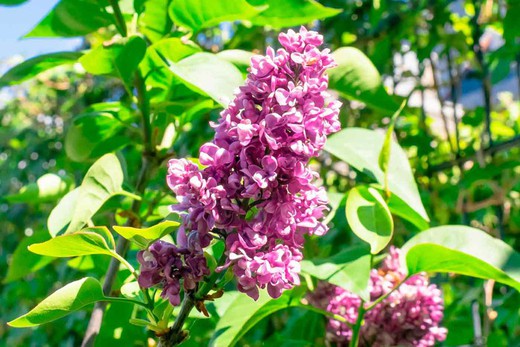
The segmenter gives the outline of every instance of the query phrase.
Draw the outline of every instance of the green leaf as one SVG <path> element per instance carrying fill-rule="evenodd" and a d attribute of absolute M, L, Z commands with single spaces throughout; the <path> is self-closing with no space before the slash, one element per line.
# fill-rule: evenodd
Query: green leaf
<path fill-rule="evenodd" d="M 352 166 L 356 169 L 365 174 L 372 176 L 379 184 L 384 185 L 385 181 L 384 174 L 378 164 L 379 151 L 382 147 L 384 140 L 384 134 L 372 130 L 357 128 L 347 128 L 331 136 L 327 142 L 325 150 Z M 389 161 L 388 168 L 388 185 L 393 197 L 395 195 L 406 204 L 398 206 L 404 211 L 400 214 L 408 216 L 407 220 L 409 220 L 422 229 L 427 228 L 429 219 L 421 201 L 417 186 L 406 154 L 403 150 L 396 142 L 392 142 L 392 155 Z"/>
<path fill-rule="evenodd" d="M 83 36 L 103 27 L 113 24 L 113 16 L 104 9 L 108 5 L 106 1 L 88 0 L 61 0 L 47 15 L 44 19 L 31 30 L 25 37 L 68 37 Z"/>
<path fill-rule="evenodd" d="M 116 155 L 112 154 L 106 154 L 95 162 L 90 168 L 86 174 L 80 187 L 77 198 L 77 202 L 70 219 L 70 223 L 65 233 L 75 232 L 82 229 L 106 201 L 110 198 L 115 195 L 124 193 L 122 186 L 124 176 L 120 162 Z M 69 207 L 66 212 L 70 212 Z"/>
<path fill-rule="evenodd" d="M 32 78 L 43 72 L 55 67 L 76 62 L 83 54 L 79 52 L 57 52 L 55 53 L 45 54 L 27 60 L 15 66 L 6 72 L 0 79 L 0 87 L 15 85 Z"/>
<path fill-rule="evenodd" d="M 70 222 L 75 210 L 79 195 L 80 195 L 80 191 L 79 187 L 72 190 L 66 194 L 52 210 L 47 221 L 47 227 L 51 236 L 54 237 L 60 233 L 66 230 L 66 228 Z"/>
<path fill-rule="evenodd" d="M 198 0 L 175 0 L 170 4 L 169 11 L 170 17 L 176 24 L 184 27 L 194 32 L 204 28 L 212 27 L 224 22 L 248 19 L 255 16 L 267 7 L 256 8 L 252 6 L 245 0 L 214 0 L 210 1 Z"/>
<path fill-rule="evenodd" d="M 97 227 L 95 228 L 90 228 L 70 234 L 58 236 L 42 243 L 33 244 L 27 248 L 32 252 L 41 255 L 61 258 L 64 257 L 73 257 L 87 255 L 98 254 L 113 255 L 113 244 L 109 246 L 106 239 L 99 233 L 106 233 L 110 234 L 108 230 L 99 230 L 107 227 Z"/>
<path fill-rule="evenodd" d="M 391 240 L 393 233 L 393 222 L 391 214 L 383 198 L 377 190 L 373 188 L 364 186 L 359 186 L 350 190 L 346 203 L 346 216 L 349 224 L 352 230 L 358 237 L 370 244 L 371 254 L 377 254 L 383 250 Z"/>
<path fill-rule="evenodd" d="M 135 243 L 139 248 L 143 249 L 147 248 L 150 244 L 166 235 L 167 235 L 176 230 L 180 223 L 173 221 L 165 221 L 158 224 L 148 228 L 137 228 L 121 226 L 113 226 L 114 230 L 123 237 L 128 240 Z"/>
<path fill-rule="evenodd" d="M 421 232 L 405 243 L 402 249 L 401 259 L 402 263 L 406 263 L 409 275 L 425 271 L 430 272 L 453 273 L 486 279 L 491 279 L 520 290 L 520 254 L 507 244 L 502 241 L 491 236 L 481 230 L 465 226 L 444 226 L 434 228 Z"/>
<path fill-rule="evenodd" d="M 338 66 L 329 71 L 330 88 L 336 90 L 342 95 L 347 98 L 352 98 L 360 101 L 374 108 L 387 113 L 394 113 L 400 106 L 385 90 L 379 73 L 368 57 L 355 47 L 343 47 L 333 52 L 333 56 Z"/>
<path fill-rule="evenodd" d="M 251 63 L 251 58 L 255 56 L 255 54 L 251 52 L 237 49 L 232 49 L 226 50 L 216 53 L 218 57 L 227 61 L 233 64 L 238 68 L 239 68 L 242 73 L 247 73 L 247 69 L 248 69 Z"/>
<path fill-rule="evenodd" d="M 73 282 L 58 290 L 45 299 L 40 303 L 36 307 L 26 314 L 18 318 L 7 323 L 9 326 L 18 328 L 35 326 L 50 322 L 67 315 L 72 312 L 76 311 L 89 304 L 103 300 L 104 297 L 100 283 L 95 278 L 87 277 L 80 280 Z"/>
<path fill-rule="evenodd" d="M 221 317 L 215 329 L 215 332 L 210 342 L 210 346 L 215 347 L 232 347 L 256 324 L 266 317 L 280 310 L 292 307 L 300 306 L 300 297 L 293 297 L 293 291 L 286 291 L 277 299 L 273 299 L 268 295 L 266 291 L 260 291 L 260 296 L 256 302 L 246 295 L 238 295 Z"/>
<path fill-rule="evenodd" d="M 120 78 L 127 86 L 131 85 L 133 74 L 144 57 L 146 52 L 146 43 L 141 37 L 135 36 L 127 38 L 122 38 L 107 45 L 104 44 L 87 53 L 78 60 L 83 66 L 87 72 L 97 75 L 111 75 Z"/>
<path fill-rule="evenodd" d="M 354 246 L 344 250 L 329 258 L 321 259 L 304 260 L 301 262 L 302 272 L 306 273 L 312 276 L 348 290 L 358 295 L 365 300 L 369 300 L 368 285 L 371 267 L 370 250 L 364 245 L 360 246 Z"/>
<path fill-rule="evenodd" d="M 68 157 L 74 161 L 81 162 L 93 158 L 99 157 L 105 154 L 119 149 L 127 145 L 131 142 L 131 138 L 123 133 L 125 129 L 120 121 L 110 112 L 94 112 L 80 115 L 73 120 L 67 131 L 65 138 L 65 150 Z"/>
<path fill-rule="evenodd" d="M 28 250 L 29 245 L 45 241 L 49 239 L 49 235 L 45 232 L 37 232 L 32 236 L 24 238 L 21 241 L 17 246 L 13 254 L 5 277 L 2 283 L 7 283 L 15 281 L 42 268 L 54 260 L 52 257 L 44 257 L 36 255 Z"/>
<path fill-rule="evenodd" d="M 179 38 L 169 38 L 158 41 L 148 48 L 144 59 L 141 65 L 144 75 L 148 75 L 146 82 L 149 85 L 165 89 L 171 88 L 172 86 L 181 82 L 176 79 L 174 74 L 169 69 L 169 64 L 177 62 L 197 52 L 201 52 L 201 48 L 194 44 L 189 42 L 185 42 Z"/>
<path fill-rule="evenodd" d="M 395 124 L 397 118 L 404 108 L 406 104 L 406 101 L 403 102 L 397 111 L 393 115 L 391 118 L 390 123 L 387 130 L 381 151 L 378 158 L 378 163 L 381 170 L 385 173 L 385 178 L 387 175 L 390 159 L 391 151 L 392 137 L 395 125 Z"/>
<path fill-rule="evenodd" d="M 64 195 L 71 189 L 73 182 L 71 178 L 67 177 L 62 177 L 52 173 L 48 173 L 38 178 L 36 182 L 28 184 L 20 189 L 19 193 L 11 195 L 5 196 L 5 199 L 10 202 L 17 203 L 28 203 L 37 204 L 47 202 L 56 201 Z"/>
<path fill-rule="evenodd" d="M 143 5 L 144 9 L 142 13 L 139 17 L 139 22 L 140 31 L 152 42 L 156 42 L 171 32 L 173 24 L 168 14 L 168 10 L 171 0 L 146 0 Z"/>
<path fill-rule="evenodd" d="M 249 0 L 248 2 L 255 6 L 268 5 L 268 8 L 257 16 L 250 19 L 251 22 L 256 25 L 267 25 L 276 28 L 282 28 L 306 24 L 319 19 L 323 19 L 334 16 L 342 12 L 342 10 L 333 8 L 326 7 L 313 0 L 287 0 L 283 1 L 275 0 Z"/>
<path fill-rule="evenodd" d="M 0 5 L 11 6 L 16 6 L 26 2 L 28 0 L 0 0 Z"/>
<path fill-rule="evenodd" d="M 169 68 L 186 86 L 196 92 L 210 97 L 219 103 L 224 107 L 230 102 L 236 89 L 244 83 L 241 72 L 235 66 L 227 61 L 220 58 L 217 55 L 208 53 L 197 53 L 181 60 L 177 63 L 169 62 Z"/>

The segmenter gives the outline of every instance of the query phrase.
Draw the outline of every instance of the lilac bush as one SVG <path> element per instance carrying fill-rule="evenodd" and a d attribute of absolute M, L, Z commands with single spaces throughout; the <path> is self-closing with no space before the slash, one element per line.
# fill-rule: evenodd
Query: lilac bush
<path fill-rule="evenodd" d="M 389 254 L 384 260 L 380 267 L 371 271 L 369 284 L 370 298 L 372 302 L 384 296 L 388 295 L 371 310 L 365 313 L 364 322 L 360 330 L 360 346 L 417 346 L 421 347 L 434 346 L 437 341 L 442 341 L 446 338 L 447 330 L 440 326 L 444 308 L 440 290 L 434 284 L 430 284 L 426 274 L 414 275 L 407 279 L 402 267 L 399 263 L 399 256 L 400 250 L 392 246 Z M 321 281 L 316 290 L 309 297 L 309 301 L 314 305 L 345 318 L 348 323 L 355 324 L 358 317 L 358 311 L 362 301 L 360 297 L 342 288 Z M 338 344 L 347 346 L 352 337 L 352 329 L 346 324 L 334 319 L 330 319 L 327 327 L 329 340 Z"/>
<path fill-rule="evenodd" d="M 215 235 L 224 238 L 226 245 L 226 261 L 216 271 L 231 268 L 237 280 L 239 290 L 257 300 L 260 288 L 265 288 L 273 298 L 279 297 L 283 291 L 298 285 L 304 235 L 323 235 L 329 230 L 321 220 L 327 207 L 327 196 L 324 189 L 313 184 L 319 175 L 307 166 L 310 159 L 317 156 L 325 144 L 326 136 L 341 129 L 338 117 L 341 104 L 327 92 L 328 78 L 325 71 L 335 65 L 328 49 L 319 50 L 323 37 L 302 27 L 298 33 L 291 30 L 278 36 L 283 49 L 268 48 L 265 56 L 256 56 L 252 59 L 246 83 L 236 92 L 235 98 L 221 114 L 218 123 L 212 125 L 215 130 L 214 140 L 200 147 L 200 163 L 206 167 L 200 170 L 197 165 L 184 159 L 169 160 L 167 183 L 176 196 L 178 203 L 171 208 L 182 216 L 182 224 L 177 233 L 177 252 L 169 252 L 179 265 L 183 262 L 177 254 L 182 254 L 187 259 L 202 259 L 203 248 L 208 246 Z M 195 275 L 189 266 L 171 276 L 166 276 L 166 267 L 171 266 L 172 260 L 162 261 L 156 258 L 165 254 L 152 251 L 163 246 L 152 245 L 151 251 L 140 253 L 139 260 L 145 270 L 141 274 L 141 284 L 146 287 L 159 283 L 161 276 L 166 294 L 172 304 L 179 304 L 179 278 L 184 278 L 184 288 L 188 290 L 208 272 L 200 261 Z"/>

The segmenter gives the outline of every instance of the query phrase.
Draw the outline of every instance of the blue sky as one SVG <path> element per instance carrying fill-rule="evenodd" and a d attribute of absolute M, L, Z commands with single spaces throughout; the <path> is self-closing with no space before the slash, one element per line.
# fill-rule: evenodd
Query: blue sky
<path fill-rule="evenodd" d="M 19 39 L 32 29 L 52 8 L 59 0 L 30 0 L 22 5 L 13 7 L 8 7 L 0 6 L 0 61 L 14 55 L 21 55 L 27 58 L 32 57 L 39 54 L 58 51 L 74 50 L 80 43 L 80 39 L 33 39 Z"/>

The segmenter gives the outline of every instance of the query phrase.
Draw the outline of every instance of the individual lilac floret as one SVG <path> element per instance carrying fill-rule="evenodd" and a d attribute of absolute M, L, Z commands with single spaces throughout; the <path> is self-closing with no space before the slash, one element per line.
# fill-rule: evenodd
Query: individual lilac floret
<path fill-rule="evenodd" d="M 444 309 L 441 293 L 437 286 L 430 284 L 425 274 L 412 276 L 373 309 L 366 313 L 360 333 L 360 346 L 417 346 L 421 347 L 434 346 L 437 341 L 442 341 L 446 338 L 447 330 L 440 326 Z M 350 324 L 355 324 L 361 300 L 358 296 L 344 289 L 323 282 L 319 284 L 315 292 L 309 297 L 309 301 L 314 305 L 335 314 L 342 315 Z M 389 255 L 378 270 L 372 270 L 369 284 L 371 302 L 389 292 L 407 276 L 399 265 L 399 250 L 392 247 Z M 328 323 L 327 338 L 341 346 L 347 346 L 352 336 L 352 331 L 347 325 L 331 318 Z"/>
<path fill-rule="evenodd" d="M 278 36 L 283 48 L 276 50 L 268 47 L 266 55 L 253 57 L 246 82 L 237 92 L 234 99 L 221 114 L 217 123 L 213 125 L 215 132 L 214 140 L 201 146 L 199 160 L 206 167 L 201 170 L 194 164 L 182 159 L 170 159 L 167 180 L 179 203 L 171 208 L 180 214 L 183 222 L 178 234 L 178 243 L 199 251 L 208 245 L 213 235 L 218 234 L 225 239 L 227 261 L 219 270 L 231 266 L 238 281 L 238 289 L 256 299 L 260 288 L 266 288 L 272 297 L 279 297 L 282 291 L 299 284 L 301 253 L 305 235 L 323 235 L 329 229 L 321 220 L 326 210 L 327 198 L 324 189 L 315 186 L 314 182 L 319 176 L 307 166 L 309 159 L 316 156 L 325 144 L 326 136 L 341 129 L 338 119 L 340 104 L 327 93 L 328 79 L 325 70 L 335 65 L 328 49 L 321 50 L 317 47 L 322 44 L 323 36 L 302 27 L 298 33 L 291 30 Z"/>
<path fill-rule="evenodd" d="M 173 306 L 180 305 L 180 300 L 181 280 L 183 288 L 188 291 L 196 289 L 196 284 L 202 280 L 204 276 L 208 275 L 209 271 L 206 264 L 206 260 L 203 254 L 192 252 L 186 249 L 181 249 L 174 245 L 163 241 L 157 241 L 148 248 L 150 249 L 138 252 L 137 258 L 141 266 L 141 270 L 138 280 L 139 285 L 144 288 L 149 288 L 160 283 L 163 290 L 161 296 L 168 299 Z"/>

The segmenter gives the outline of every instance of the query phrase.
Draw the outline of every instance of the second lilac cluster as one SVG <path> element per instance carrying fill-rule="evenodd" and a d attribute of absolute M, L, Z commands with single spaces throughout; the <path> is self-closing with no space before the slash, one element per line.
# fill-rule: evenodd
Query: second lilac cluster
<path fill-rule="evenodd" d="M 439 325 L 443 317 L 443 302 L 440 290 L 434 285 L 429 283 L 428 278 L 424 275 L 415 275 L 408 279 L 386 298 L 365 314 L 364 321 L 360 331 L 360 346 L 416 346 L 421 347 L 434 346 L 437 341 L 442 341 L 446 338 L 447 330 Z M 360 297 L 342 288 L 321 282 L 314 293 L 309 298 L 310 302 L 316 306 L 343 317 L 351 324 L 355 324 L 361 302 Z M 372 302 L 387 293 L 407 277 L 399 265 L 399 250 L 392 247 L 389 255 L 383 262 L 380 268 L 371 272 L 369 288 Z M 334 342 L 339 346 L 347 346 L 352 336 L 352 329 L 345 324 L 330 318 L 328 325 L 328 339 Z"/>
<path fill-rule="evenodd" d="M 279 297 L 282 291 L 298 284 L 304 234 L 323 235 L 328 229 L 321 220 L 326 209 L 327 198 L 324 190 L 313 183 L 319 175 L 307 167 L 309 159 L 316 156 L 325 144 L 326 136 L 340 129 L 338 118 L 340 104 L 327 93 L 328 79 L 325 70 L 335 65 L 328 49 L 319 50 L 323 37 L 302 27 L 298 33 L 291 30 L 278 36 L 283 49 L 268 48 L 266 56 L 255 56 L 252 60 L 245 86 L 241 87 L 234 99 L 222 113 L 217 124 L 213 124 L 215 131 L 214 140 L 201 146 L 199 159 L 204 169 L 184 159 L 170 159 L 167 181 L 179 201 L 171 208 L 182 215 L 183 222 L 178 234 L 177 243 L 198 251 L 208 245 L 213 235 L 218 234 L 225 238 L 227 262 L 218 270 L 231 266 L 238 281 L 238 289 L 256 299 L 260 288 L 266 288 L 272 297 Z"/>
<path fill-rule="evenodd" d="M 137 258 L 141 266 L 140 275 L 138 279 L 139 285 L 144 288 L 149 288 L 160 283 L 162 287 L 162 292 L 161 296 L 169 300 L 171 304 L 175 306 L 180 304 L 181 281 L 185 290 L 191 290 L 195 289 L 198 282 L 202 280 L 204 276 L 208 275 L 209 271 L 206 265 L 206 260 L 203 254 L 180 248 L 170 243 L 159 240 L 151 245 L 148 250 L 140 251 Z"/>

